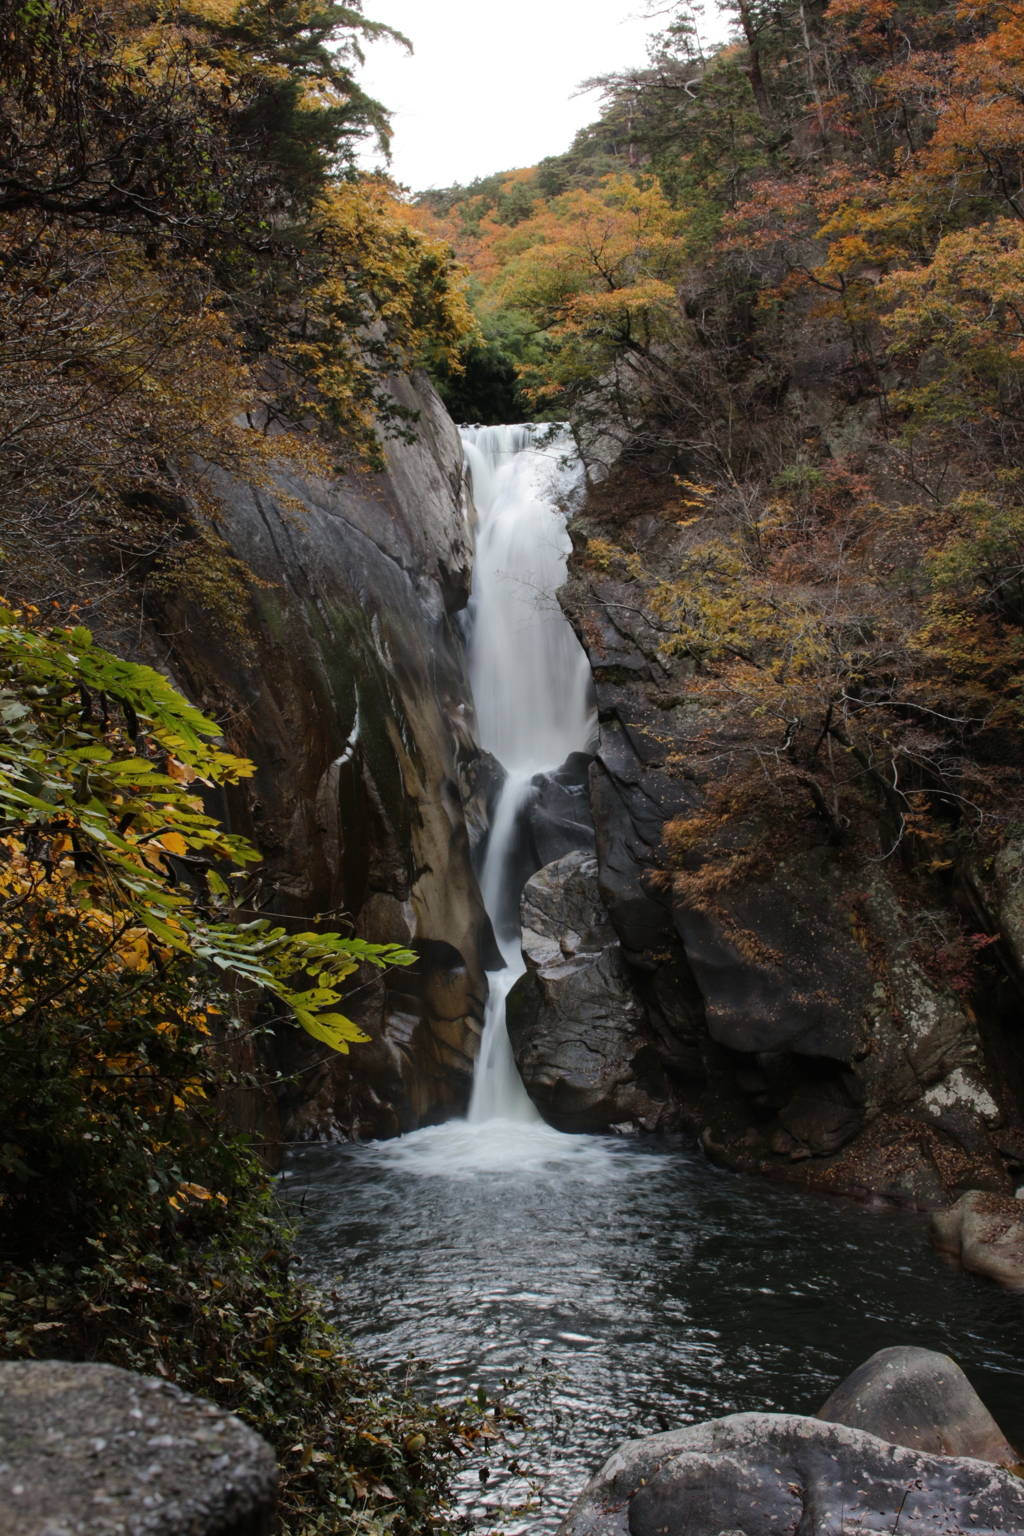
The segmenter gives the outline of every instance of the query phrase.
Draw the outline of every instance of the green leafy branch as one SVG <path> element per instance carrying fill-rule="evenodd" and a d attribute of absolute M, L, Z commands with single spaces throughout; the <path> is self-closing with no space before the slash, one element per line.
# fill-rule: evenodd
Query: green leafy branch
<path fill-rule="evenodd" d="M 20 615 L 0 608 L 0 811 L 4 833 L 17 839 L 31 860 L 70 879 L 72 899 L 110 939 L 97 953 L 98 964 L 127 929 L 141 924 L 155 942 L 277 995 L 307 1032 L 340 1052 L 367 1038 L 335 1005 L 342 999 L 337 985 L 365 962 L 378 967 L 413 964 L 416 955 L 398 945 L 378 945 L 332 933 L 292 933 L 264 918 L 241 922 L 230 881 L 246 880 L 246 867 L 261 862 L 258 850 L 207 814 L 199 789 L 237 782 L 255 772 L 252 763 L 217 746 L 219 727 L 186 701 L 165 678 L 149 667 L 122 660 L 96 646 L 85 627 L 44 631 L 19 622 Z M 315 983 L 297 990 L 297 975 Z"/>

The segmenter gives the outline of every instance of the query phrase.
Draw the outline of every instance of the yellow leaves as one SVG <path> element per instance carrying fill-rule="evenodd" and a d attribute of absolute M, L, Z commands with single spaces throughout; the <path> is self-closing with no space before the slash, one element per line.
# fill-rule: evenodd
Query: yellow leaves
<path fill-rule="evenodd" d="M 622 290 L 646 291 L 660 303 L 685 260 L 686 214 L 674 209 L 656 186 L 641 187 L 631 176 L 608 176 L 594 192 L 572 192 L 554 200 L 543 214 L 516 229 L 517 244 L 527 232 L 533 235 L 534 248 L 512 264 L 502 292 L 510 302 L 558 302 L 558 296 L 588 293 L 595 296 Z"/>
<path fill-rule="evenodd" d="M 166 761 L 166 771 L 176 782 L 186 784 L 193 782 L 198 776 L 195 768 L 188 764 L 181 763 L 174 757 L 169 755 Z"/>
<path fill-rule="evenodd" d="M 201 1206 L 215 1202 L 226 1208 L 229 1202 L 227 1196 L 217 1191 L 213 1191 L 195 1181 L 183 1181 L 177 1187 L 174 1193 L 167 1197 L 167 1202 L 176 1212 L 181 1212 L 191 1203 Z"/>
<path fill-rule="evenodd" d="M 883 320 L 895 354 L 918 354 L 926 347 L 939 345 L 950 358 L 955 373 L 965 369 L 980 374 L 1016 371 L 1024 365 L 1024 240 L 1019 223 L 1001 219 L 987 227 L 957 232 L 941 240 L 928 267 L 895 273 L 881 284 L 880 295 L 893 309 Z"/>
<path fill-rule="evenodd" d="M 296 1019 L 305 1031 L 341 1054 L 347 1054 L 351 1043 L 366 1043 L 371 1038 L 349 1019 L 338 1013 L 314 1013 L 297 1006 L 294 1010 Z"/>
<path fill-rule="evenodd" d="M 0 895 L 14 898 L 20 914 L 0 939 L 0 978 L 7 1007 L 20 1018 L 34 1007 L 40 988 L 24 983 L 25 965 L 38 976 L 39 957 L 46 954 L 48 924 L 55 916 L 87 956 L 80 968 L 82 988 L 101 978 L 158 971 L 162 977 L 177 953 L 277 994 L 309 1032 L 339 1051 L 367 1038 L 347 1017 L 329 1010 L 342 999 L 336 986 L 365 962 L 382 965 L 411 963 L 412 952 L 328 933 L 289 933 L 261 918 L 240 926 L 224 915 L 231 888 L 217 876 L 222 905 L 215 919 L 187 882 L 175 883 L 169 861 L 194 849 L 241 869 L 260 857 L 250 844 L 225 832 L 184 787 L 200 764 L 214 781 L 251 772 L 252 764 L 206 745 L 216 728 L 149 669 L 121 661 L 95 646 L 78 645 L 82 655 L 66 652 L 67 631 L 30 632 L 0 626 L 0 730 L 6 763 L 0 767 L 0 800 L 17 832 L 0 839 Z M 176 1048 L 182 1028 L 192 1023 L 197 1035 L 210 1036 L 206 1012 L 170 1009 L 162 1020 L 148 992 L 151 1037 Z M 65 700 L 95 692 L 113 699 L 131 725 L 131 740 L 109 717 L 93 723 Z M 105 1057 L 106 1078 L 150 1072 L 140 1059 Z M 174 1103 L 182 1111 L 205 1097 L 199 1078 L 181 1081 Z M 87 801 L 72 793 L 86 761 L 93 776 Z M 319 984 L 298 994 L 290 983 L 304 969 Z M 29 796 L 20 787 L 29 768 L 37 786 Z M 33 705 L 22 705 L 10 686 L 15 679 Z M 177 774 L 154 771 L 163 764 L 178 766 Z"/>
<path fill-rule="evenodd" d="M 495 283 L 492 299 L 528 312 L 556 343 L 545 363 L 530 372 L 530 394 L 539 400 L 585 377 L 600 377 L 621 345 L 649 347 L 687 324 L 678 302 L 678 283 L 687 262 L 688 215 L 672 207 L 657 186 L 622 175 L 606 177 L 595 191 L 574 191 L 554 199 L 494 245 L 505 269 Z"/>
<path fill-rule="evenodd" d="M 606 572 L 617 568 L 628 579 L 638 579 L 642 572 L 642 561 L 638 553 L 625 551 L 615 544 L 596 536 L 589 539 L 587 543 L 587 559 Z"/>
<path fill-rule="evenodd" d="M 212 1192 L 206 1187 L 194 1182 L 185 1181 L 177 1187 L 176 1195 L 179 1200 L 183 1197 L 196 1202 L 203 1203 L 215 1200 L 223 1205 L 227 1205 L 227 1197 L 217 1192 Z M 175 1197 L 171 1196 L 171 1203 L 174 1203 Z"/>
<path fill-rule="evenodd" d="M 335 109 L 344 105 L 347 97 L 344 93 L 329 81 L 325 80 L 302 81 L 298 107 L 300 111 L 313 112 Z"/>
<path fill-rule="evenodd" d="M 374 468 L 381 465 L 376 420 L 387 416 L 387 403 L 380 393 L 386 372 L 404 372 L 426 361 L 460 370 L 459 344 L 477 329 L 464 293 L 464 276 L 447 245 L 416 228 L 382 180 L 341 181 L 316 201 L 311 212 L 310 246 L 320 253 L 319 272 L 305 283 L 302 295 L 304 321 L 299 329 L 289 309 L 275 335 L 274 348 L 309 384 L 295 409 L 317 416 L 347 436 L 352 452 Z"/>
<path fill-rule="evenodd" d="M 228 26 L 234 22 L 242 8 L 242 0 L 188 0 L 188 10 L 201 19 L 209 21 L 219 26 Z"/>
<path fill-rule="evenodd" d="M 136 927 L 128 930 L 117 944 L 114 952 L 121 964 L 128 970 L 139 972 L 149 970 L 151 963 L 150 946 L 151 942 L 149 934 L 145 928 Z"/>

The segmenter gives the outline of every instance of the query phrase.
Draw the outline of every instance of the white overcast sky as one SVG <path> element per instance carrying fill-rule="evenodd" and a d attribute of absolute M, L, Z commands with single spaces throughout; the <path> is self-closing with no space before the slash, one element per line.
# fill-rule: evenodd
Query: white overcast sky
<path fill-rule="evenodd" d="M 470 181 L 493 172 L 527 165 L 567 149 L 576 130 L 596 118 L 599 96 L 573 97 L 578 83 L 586 78 L 646 62 L 645 37 L 665 24 L 664 17 L 646 18 L 646 0 L 597 0 L 379 0 L 366 0 L 365 13 L 408 35 L 416 50 L 411 58 L 398 44 L 383 40 L 367 46 L 367 65 L 359 74 L 360 84 L 393 111 L 392 175 L 415 191 Z M 708 32 L 721 37 L 725 30 L 710 0 Z M 363 160 L 370 168 L 380 157 L 370 153 Z"/>

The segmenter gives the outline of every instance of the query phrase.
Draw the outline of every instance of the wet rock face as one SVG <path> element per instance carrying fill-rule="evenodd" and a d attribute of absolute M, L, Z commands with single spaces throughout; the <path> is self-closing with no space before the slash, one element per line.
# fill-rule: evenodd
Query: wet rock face
<path fill-rule="evenodd" d="M 819 1419 L 864 1431 L 886 1441 L 930 1454 L 973 1458 L 1016 1469 L 1020 1460 L 964 1374 L 950 1357 L 931 1350 L 904 1346 L 880 1350 L 851 1374 L 831 1395 L 816 1415 Z"/>
<path fill-rule="evenodd" d="M 597 1131 L 613 1127 L 654 1130 L 671 1118 L 671 1095 L 635 986 L 599 891 L 597 859 L 579 849 L 542 868 L 526 884 L 521 901 L 522 943 L 527 970 L 508 994 L 506 1016 L 516 1062 L 530 1096 L 549 1123 L 565 1131 Z"/>
<path fill-rule="evenodd" d="M 589 753 L 573 752 L 561 767 L 549 772 L 535 775 L 531 783 L 532 793 L 525 808 L 525 816 L 530 828 L 532 843 L 541 868 L 577 850 L 594 851 L 594 830 L 589 801 L 589 771 L 592 757 Z"/>
<path fill-rule="evenodd" d="M 107 1365 L 41 1361 L 0 1362 L 0 1530 L 7 1536 L 252 1536 L 269 1536 L 276 1525 L 277 1467 L 271 1446 L 230 1414 L 171 1385 Z"/>
<path fill-rule="evenodd" d="M 968 1271 L 996 1280 L 1014 1290 L 1024 1292 L 1024 1201 L 981 1191 L 968 1191 L 950 1208 L 933 1211 L 931 1227 L 932 1242 L 937 1249 L 955 1259 Z"/>
<path fill-rule="evenodd" d="M 653 1536 L 685 1531 L 686 1536 L 774 1536 L 780 1532 L 951 1532 L 1024 1533 L 1024 1483 L 1007 1471 L 971 1459 L 933 1456 L 891 1444 L 858 1430 L 796 1415 L 747 1413 L 621 1445 L 586 1488 L 560 1527 L 559 1536 Z"/>
<path fill-rule="evenodd" d="M 950 1203 L 970 1187 L 1007 1195 L 1024 1177 L 1024 1051 L 998 1048 L 1016 1036 L 1024 979 L 1024 889 L 1018 854 L 999 855 L 962 913 L 945 887 L 920 890 L 886 854 L 893 847 L 883 807 L 866 804 L 855 834 L 838 841 L 808 796 L 805 815 L 787 807 L 784 837 L 762 809 L 736 816 L 686 849 L 691 894 L 674 894 L 664 825 L 700 814 L 718 778 L 753 761 L 751 739 L 738 712 L 727 719 L 704 708 L 688 658 L 666 655 L 630 584 L 580 565 L 559 597 L 587 650 L 594 676 L 601 736 L 589 774 L 599 889 L 645 1012 L 655 1055 L 671 1087 L 671 1123 L 698 1136 L 711 1157 L 730 1166 L 856 1197 L 879 1196 L 920 1210 Z M 944 957 L 944 934 L 973 931 L 1003 934 L 1005 1027 L 988 1017 Z M 594 531 L 644 549 L 645 563 L 656 569 L 661 547 L 670 574 L 675 524 L 596 499 L 603 522 L 589 509 L 574 526 L 578 545 Z M 722 856 L 765 845 L 774 852 L 700 895 L 700 876 Z"/>
<path fill-rule="evenodd" d="M 507 851 L 504 887 L 496 925 L 501 932 L 513 931 L 518 926 L 520 898 L 527 881 L 541 868 L 576 850 L 593 851 L 595 835 L 589 796 L 589 770 L 593 759 L 590 753 L 573 752 L 559 768 L 533 775 L 519 802 L 512 837 Z M 480 852 L 477 865 L 479 869 L 485 846 Z"/>
<path fill-rule="evenodd" d="M 417 944 L 421 961 L 414 973 L 364 971 L 352 980 L 348 1010 L 372 1040 L 339 1057 L 288 1026 L 278 1030 L 276 1067 L 301 1079 L 278 1104 L 278 1125 L 264 1112 L 263 1128 L 286 1139 L 326 1134 L 383 1136 L 459 1113 L 466 1108 L 486 992 L 485 963 L 494 964 L 495 946 L 479 893 L 459 784 L 478 776 L 483 800 L 473 813 L 486 819 L 486 787 L 456 612 L 468 601 L 472 548 L 461 508 L 461 445 L 456 431 L 425 378 L 395 385 L 402 402 L 420 411 L 416 443 L 392 442 L 387 475 L 319 482 L 280 472 L 280 491 L 291 499 L 222 478 L 216 482 L 231 548 L 266 585 L 253 593 L 253 653 L 240 658 L 210 636 L 201 612 L 181 608 L 164 613 L 160 627 L 174 633 L 177 678 L 191 697 L 227 724 L 229 744 L 256 761 L 257 775 L 213 808 L 256 842 L 266 856 L 270 911 L 304 919 L 328 911 L 344 916 L 365 939 Z"/>

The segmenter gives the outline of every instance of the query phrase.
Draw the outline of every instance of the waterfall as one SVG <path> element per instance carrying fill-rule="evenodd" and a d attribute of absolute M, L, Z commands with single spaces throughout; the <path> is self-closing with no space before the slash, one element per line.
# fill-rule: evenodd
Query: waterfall
<path fill-rule="evenodd" d="M 590 669 L 585 655 L 554 595 L 566 578 L 566 558 L 572 548 L 558 504 L 578 494 L 583 474 L 570 439 L 561 432 L 548 444 L 549 428 L 499 426 L 461 429 L 477 525 L 471 601 L 470 674 L 482 746 L 496 756 L 511 776 L 559 767 L 572 751 L 584 749 L 593 730 Z"/>
<path fill-rule="evenodd" d="M 490 989 L 468 1118 L 472 1125 L 498 1120 L 527 1124 L 541 1122 L 517 1072 L 505 1023 L 505 998 L 524 968 L 517 925 L 509 917 L 509 860 L 518 810 L 534 774 L 559 767 L 572 752 L 586 749 L 594 730 L 591 676 L 586 656 L 554 597 L 566 577 L 566 558 L 571 549 L 563 509 L 582 489 L 582 469 L 569 436 L 563 429 L 527 426 L 462 428 L 470 492 L 476 520 L 476 548 L 470 611 L 470 674 L 482 746 L 496 757 L 508 774 L 494 813 L 481 880 L 482 894 L 507 966 L 489 975 Z"/>
<path fill-rule="evenodd" d="M 476 543 L 473 583 L 468 613 L 470 672 L 482 746 L 496 756 L 508 774 L 493 812 L 480 887 L 506 966 L 489 974 L 489 995 L 467 1119 L 426 1127 L 374 1145 L 380 1163 L 420 1177 L 475 1179 L 481 1175 L 537 1173 L 609 1178 L 616 1151 L 605 1138 L 560 1133 L 544 1123 L 529 1099 L 515 1064 L 505 1022 L 505 1001 L 511 987 L 524 970 L 511 870 L 518 812 L 534 774 L 558 768 L 572 752 L 589 747 L 596 725 L 589 664 L 554 595 L 566 576 L 566 558 L 571 548 L 564 511 L 582 491 L 584 473 L 565 429 L 526 425 L 462 429 Z"/>

